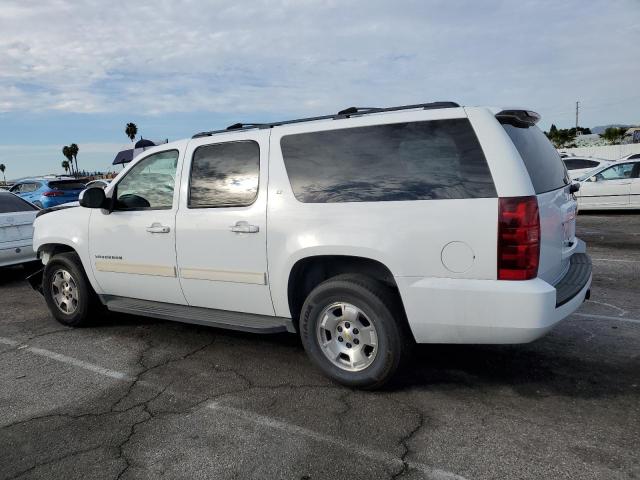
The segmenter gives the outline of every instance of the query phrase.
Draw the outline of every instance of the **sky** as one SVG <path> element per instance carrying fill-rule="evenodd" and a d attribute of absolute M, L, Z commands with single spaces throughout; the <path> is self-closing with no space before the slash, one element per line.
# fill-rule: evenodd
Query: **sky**
<path fill-rule="evenodd" d="M 575 100 L 581 103 L 580 126 L 593 126 L 613 123 L 640 124 L 640 0 L 525 0 L 445 1 L 425 0 L 300 0 L 204 1 L 0 0 L 0 162 L 6 165 L 8 179 L 51 173 L 62 173 L 62 146 L 77 142 L 79 168 L 107 170 L 117 151 L 129 141 L 124 133 L 126 122 L 135 122 L 143 138 L 175 140 L 238 122 L 258 122 L 332 113 L 350 106 L 390 106 L 450 99 L 464 105 L 524 106 L 540 113 L 545 130 L 552 122 L 563 129 L 575 124 Z"/>

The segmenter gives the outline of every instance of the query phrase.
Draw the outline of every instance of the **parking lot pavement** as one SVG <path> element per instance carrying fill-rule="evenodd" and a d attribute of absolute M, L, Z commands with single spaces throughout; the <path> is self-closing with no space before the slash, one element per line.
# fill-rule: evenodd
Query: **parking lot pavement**
<path fill-rule="evenodd" d="M 310 365 L 295 335 L 262 336 L 112 314 L 93 328 L 68 329 L 52 320 L 41 297 L 25 285 L 20 268 L 0 272 L 0 479 L 27 478 L 208 478 L 302 479 L 343 478 L 476 479 L 537 478 L 615 479 L 640 478 L 640 281 L 640 214 L 579 215 L 578 234 L 587 241 L 594 263 L 592 299 L 545 338 L 525 346 L 420 346 L 411 365 L 393 389 L 381 392 L 361 392 L 332 384 Z"/>

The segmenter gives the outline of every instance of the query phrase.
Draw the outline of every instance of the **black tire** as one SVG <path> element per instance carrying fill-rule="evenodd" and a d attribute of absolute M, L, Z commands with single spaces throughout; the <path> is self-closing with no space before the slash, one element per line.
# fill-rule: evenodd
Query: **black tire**
<path fill-rule="evenodd" d="M 87 278 L 78 255 L 73 252 L 66 252 L 55 255 L 44 268 L 42 285 L 44 298 L 53 316 L 63 325 L 75 327 L 89 326 L 92 315 L 97 315 L 102 309 L 98 298 L 91 286 Z M 52 286 L 56 273 L 63 271 L 68 272 L 73 280 L 72 290 L 78 298 L 73 302 L 74 308 L 72 312 L 65 312 L 58 305 L 54 297 L 54 290 Z"/>
<path fill-rule="evenodd" d="M 413 345 L 413 340 L 408 328 L 400 300 L 396 292 L 373 278 L 358 274 L 344 274 L 329 279 L 317 286 L 308 296 L 303 305 L 300 318 L 299 327 L 302 342 L 307 353 L 315 365 L 332 379 L 346 386 L 367 389 L 377 389 L 389 382 L 408 356 Z M 350 371 L 336 365 L 323 353 L 318 336 L 318 328 L 322 312 L 335 303 L 346 302 L 360 309 L 375 328 L 377 335 L 377 352 L 371 364 L 359 371 Z"/>

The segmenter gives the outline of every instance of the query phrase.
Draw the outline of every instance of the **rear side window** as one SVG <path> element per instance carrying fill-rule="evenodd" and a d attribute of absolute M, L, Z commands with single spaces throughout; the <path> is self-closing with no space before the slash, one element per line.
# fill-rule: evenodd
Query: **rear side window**
<path fill-rule="evenodd" d="M 34 206 L 14 195 L 7 193 L 0 193 L 0 213 L 6 213 L 21 212 L 37 210 L 37 207 Z"/>
<path fill-rule="evenodd" d="M 502 125 L 514 144 L 525 164 L 535 190 L 539 194 L 558 189 L 566 185 L 570 182 L 566 169 L 557 151 L 539 128 L 535 126 L 519 127 L 504 123 Z"/>
<path fill-rule="evenodd" d="M 60 190 L 81 190 L 85 188 L 85 184 L 80 182 L 68 181 L 53 181 L 48 183 L 49 187 L 53 189 Z"/>
<path fill-rule="evenodd" d="M 294 194 L 299 201 L 308 203 L 392 201 L 496 197 L 495 187 L 482 150 L 468 119 L 449 119 L 445 120 L 391 124 L 288 135 L 281 138 L 281 147 L 284 161 Z"/>
<path fill-rule="evenodd" d="M 202 208 L 240 206 L 249 206 L 255 201 L 258 192 L 260 152 L 258 144 L 254 141 L 238 141 L 201 146 L 195 150 L 192 162 L 188 206 L 190 208 Z"/>

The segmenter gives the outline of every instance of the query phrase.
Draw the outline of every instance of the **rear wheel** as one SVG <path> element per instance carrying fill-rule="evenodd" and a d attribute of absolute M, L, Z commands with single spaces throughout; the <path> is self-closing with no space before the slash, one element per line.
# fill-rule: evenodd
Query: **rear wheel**
<path fill-rule="evenodd" d="M 52 314 L 59 322 L 65 325 L 77 327 L 89 325 L 90 313 L 97 313 L 100 306 L 98 298 L 87 279 L 77 254 L 68 252 L 55 255 L 45 266 L 43 277 L 43 295 Z"/>
<path fill-rule="evenodd" d="M 327 375 L 340 383 L 353 387 L 373 389 L 381 387 L 391 379 L 408 353 L 412 344 L 399 300 L 394 292 L 383 284 L 367 276 L 354 274 L 347 274 L 332 278 L 322 283 L 311 292 L 304 303 L 300 320 L 300 331 L 303 344 L 312 361 Z"/>

